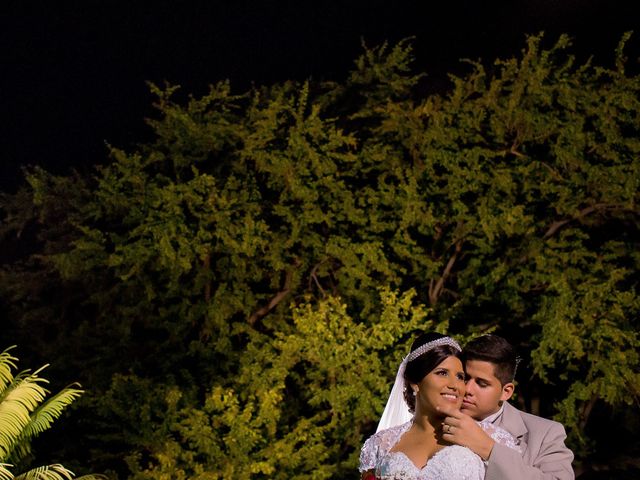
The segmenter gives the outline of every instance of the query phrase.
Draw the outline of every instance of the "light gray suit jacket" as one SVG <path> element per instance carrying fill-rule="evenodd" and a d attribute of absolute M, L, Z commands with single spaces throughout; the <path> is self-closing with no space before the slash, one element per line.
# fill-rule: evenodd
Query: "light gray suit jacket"
<path fill-rule="evenodd" d="M 575 475 L 571 465 L 574 455 L 565 445 L 566 434 L 564 428 L 560 423 L 523 412 L 505 402 L 502 414 L 494 423 L 506 430 L 516 437 L 522 450 L 522 454 L 504 445 L 495 444 L 488 460 L 485 480 L 575 480 Z"/>

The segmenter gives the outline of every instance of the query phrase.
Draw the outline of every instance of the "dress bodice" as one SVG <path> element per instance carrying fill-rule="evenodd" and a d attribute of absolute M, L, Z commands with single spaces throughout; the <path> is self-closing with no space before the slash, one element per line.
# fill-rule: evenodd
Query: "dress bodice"
<path fill-rule="evenodd" d="M 468 448 L 456 445 L 446 446 L 439 451 L 421 468 L 417 467 L 404 453 L 390 451 L 411 426 L 412 421 L 401 425 L 377 432 L 366 441 L 362 448 L 360 456 L 360 471 L 375 470 L 376 477 L 385 480 L 484 480 L 486 466 L 482 459 Z M 518 450 L 518 446 L 514 437 L 504 430 L 491 424 L 480 423 L 481 427 L 497 442 Z"/>

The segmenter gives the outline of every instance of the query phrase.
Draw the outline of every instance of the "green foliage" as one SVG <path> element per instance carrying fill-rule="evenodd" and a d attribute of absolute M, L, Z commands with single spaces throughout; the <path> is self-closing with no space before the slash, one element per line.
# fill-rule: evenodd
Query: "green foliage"
<path fill-rule="evenodd" d="M 141 479 L 172 478 L 227 479 L 260 477 L 277 478 L 303 478 L 311 474 L 319 478 L 341 478 L 353 470 L 362 437 L 359 424 L 375 425 L 389 388 L 389 382 L 406 346 L 397 344 L 418 328 L 445 330 L 446 324 L 435 325 L 427 319 L 424 307 L 412 305 L 413 291 L 400 296 L 388 291 L 382 291 L 383 309 L 376 324 L 365 325 L 348 316 L 346 305 L 331 297 L 315 305 L 303 304 L 293 308 L 291 325 L 286 332 L 277 332 L 273 338 L 255 333 L 245 347 L 238 372 L 224 384 L 215 385 L 207 394 L 202 406 L 183 408 L 172 428 L 171 439 L 154 455 L 152 464 L 132 477 Z M 172 411 L 176 393 L 167 397 L 168 409 Z"/>
<path fill-rule="evenodd" d="M 560 379 L 565 381 L 576 376 L 585 380 L 571 384 L 568 394 L 559 404 L 559 419 L 570 425 L 579 426 L 573 431 L 582 443 L 587 441 L 584 432 L 589 413 L 597 400 L 602 400 L 611 405 L 627 405 L 632 409 L 640 399 L 640 376 L 638 372 L 640 340 L 633 321 L 640 312 L 640 302 L 635 292 L 629 290 L 625 282 L 631 274 L 626 268 L 610 268 L 597 261 L 593 265 L 593 277 L 584 279 L 581 284 L 572 285 L 566 277 L 558 277 L 557 282 L 548 288 L 557 295 L 554 299 L 545 303 L 537 315 L 537 320 L 542 326 L 542 340 L 533 355 L 535 370 L 549 382 L 551 371 Z"/>
<path fill-rule="evenodd" d="M 0 462 L 7 462 L 16 463 L 23 459 L 31 453 L 31 441 L 36 436 L 49 428 L 54 420 L 59 417 L 63 410 L 84 392 L 72 386 L 68 387 L 49 399 L 46 399 L 47 391 L 43 386 L 48 381 L 38 375 L 44 367 L 32 373 L 24 371 L 14 376 L 13 371 L 17 366 L 17 358 L 12 356 L 8 349 L 0 353 Z"/>
<path fill-rule="evenodd" d="M 61 465 L 57 464 L 43 467 L 38 467 L 16 477 L 16 480 L 70 480 L 74 477 L 72 473 Z"/>
<path fill-rule="evenodd" d="M 589 443 L 584 432 L 595 404 L 617 409 L 638 405 L 638 316 L 640 137 L 640 79 L 625 70 L 622 40 L 611 68 L 576 63 L 566 36 L 547 49 L 542 36 L 530 37 L 521 55 L 489 65 L 470 61 L 468 74 L 452 77 L 449 92 L 424 95 L 424 75 L 412 73 L 410 44 L 366 49 L 344 83 L 288 82 L 235 95 L 227 81 L 212 86 L 208 95 L 179 102 L 177 87 L 151 87 L 157 98 L 158 117 L 148 121 L 157 138 L 132 153 L 112 148 L 110 161 L 89 178 L 55 176 L 37 168 L 27 172 L 28 186 L 15 195 L 2 197 L 2 239 L 20 253 L 0 271 L 0 290 L 19 331 L 51 331 L 55 339 L 33 347 L 69 351 L 62 368 L 81 372 L 97 393 L 85 403 L 95 435 L 105 443 L 95 458 L 106 458 L 106 452 L 134 453 L 128 467 L 138 477 L 217 478 L 309 475 L 339 478 L 356 467 L 356 448 L 379 415 L 399 346 L 416 324 L 406 305 L 389 313 L 408 298 L 377 294 L 381 285 L 393 292 L 415 291 L 415 303 L 426 305 L 451 332 L 466 334 L 494 327 L 531 355 L 531 380 L 526 383 L 543 391 L 546 411 L 566 423 L 574 446 L 583 456 Z M 120 447 L 114 447 L 117 421 L 127 426 Z M 141 399 L 130 412 L 130 397 Z"/>
<path fill-rule="evenodd" d="M 22 462 L 31 454 L 31 441 L 38 435 L 51 427 L 53 421 L 60 417 L 65 408 L 80 396 L 84 392 L 73 385 L 62 390 L 48 399 L 46 397 L 49 392 L 42 386 L 48 381 L 38 375 L 46 366 L 32 373 L 24 371 L 14 375 L 18 359 L 9 353 L 11 347 L 0 353 L 0 479 L 9 480 L 72 480 L 73 473 L 61 465 L 57 464 L 33 468 L 15 477 L 9 468 Z M 99 480 L 103 476 L 95 475 L 80 477 L 86 480 Z"/>

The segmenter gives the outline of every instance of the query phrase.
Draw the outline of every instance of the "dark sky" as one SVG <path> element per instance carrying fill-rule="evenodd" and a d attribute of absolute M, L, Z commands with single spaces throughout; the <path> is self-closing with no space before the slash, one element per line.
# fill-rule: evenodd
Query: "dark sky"
<path fill-rule="evenodd" d="M 50 0 L 46 1 L 2 0 L 0 8 L 0 162 L 0 189 L 12 192 L 21 181 L 20 165 L 37 164 L 62 174 L 72 167 L 87 171 L 106 158 L 105 140 L 124 149 L 146 138 L 148 131 L 142 119 L 153 114 L 146 81 L 179 83 L 187 93 L 202 94 L 209 84 L 228 77 L 238 93 L 253 83 L 271 83 L 291 78 L 342 79 L 361 50 L 361 38 L 370 46 L 415 35 L 416 68 L 427 72 L 435 83 L 444 80 L 446 72 L 457 68 L 459 57 L 481 58 L 487 61 L 517 53 L 523 47 L 525 34 L 544 30 L 551 41 L 564 31 L 575 38 L 575 50 L 579 55 L 594 54 L 598 63 L 611 62 L 615 46 L 625 30 L 637 30 L 629 49 L 632 60 L 640 56 L 640 28 L 634 0 L 513 0 L 498 2 L 487 0 L 432 0 L 236 1 Z"/>

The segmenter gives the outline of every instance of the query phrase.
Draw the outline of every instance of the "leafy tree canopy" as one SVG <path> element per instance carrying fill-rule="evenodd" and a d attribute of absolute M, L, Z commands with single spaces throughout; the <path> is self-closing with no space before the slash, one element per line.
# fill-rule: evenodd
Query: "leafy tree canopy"
<path fill-rule="evenodd" d="M 54 176 L 38 168 L 27 171 L 27 186 L 15 195 L 3 197 L 3 238 L 18 254 L 1 270 L 0 287 L 16 326 L 55 333 L 57 344 L 69 350 L 68 365 L 84 367 L 87 382 L 106 395 L 93 398 L 99 439 L 108 444 L 114 422 L 127 426 L 120 448 L 141 453 L 129 459 L 129 470 L 140 479 L 175 471 L 185 478 L 295 478 L 311 473 L 322 478 L 338 478 L 356 467 L 357 448 L 373 426 L 409 333 L 437 319 L 439 327 L 463 335 L 495 327 L 532 357 L 526 372 L 537 392 L 522 385 L 523 401 L 542 395 L 542 410 L 568 425 L 573 447 L 585 454 L 590 444 L 585 432 L 593 408 L 601 404 L 614 411 L 639 404 L 638 267 L 640 152 L 640 80 L 626 71 L 622 39 L 611 68 L 576 62 L 567 37 L 545 49 L 542 36 L 530 37 L 520 56 L 488 65 L 473 61 L 445 93 L 425 94 L 428 77 L 412 72 L 410 43 L 366 49 L 345 81 L 337 83 L 287 82 L 235 95 L 226 81 L 213 85 L 206 96 L 178 101 L 178 87 L 153 87 L 159 116 L 149 121 L 156 139 L 132 152 L 111 148 L 111 159 L 90 178 Z M 142 391 L 138 414 L 127 413 L 127 392 Z"/>

